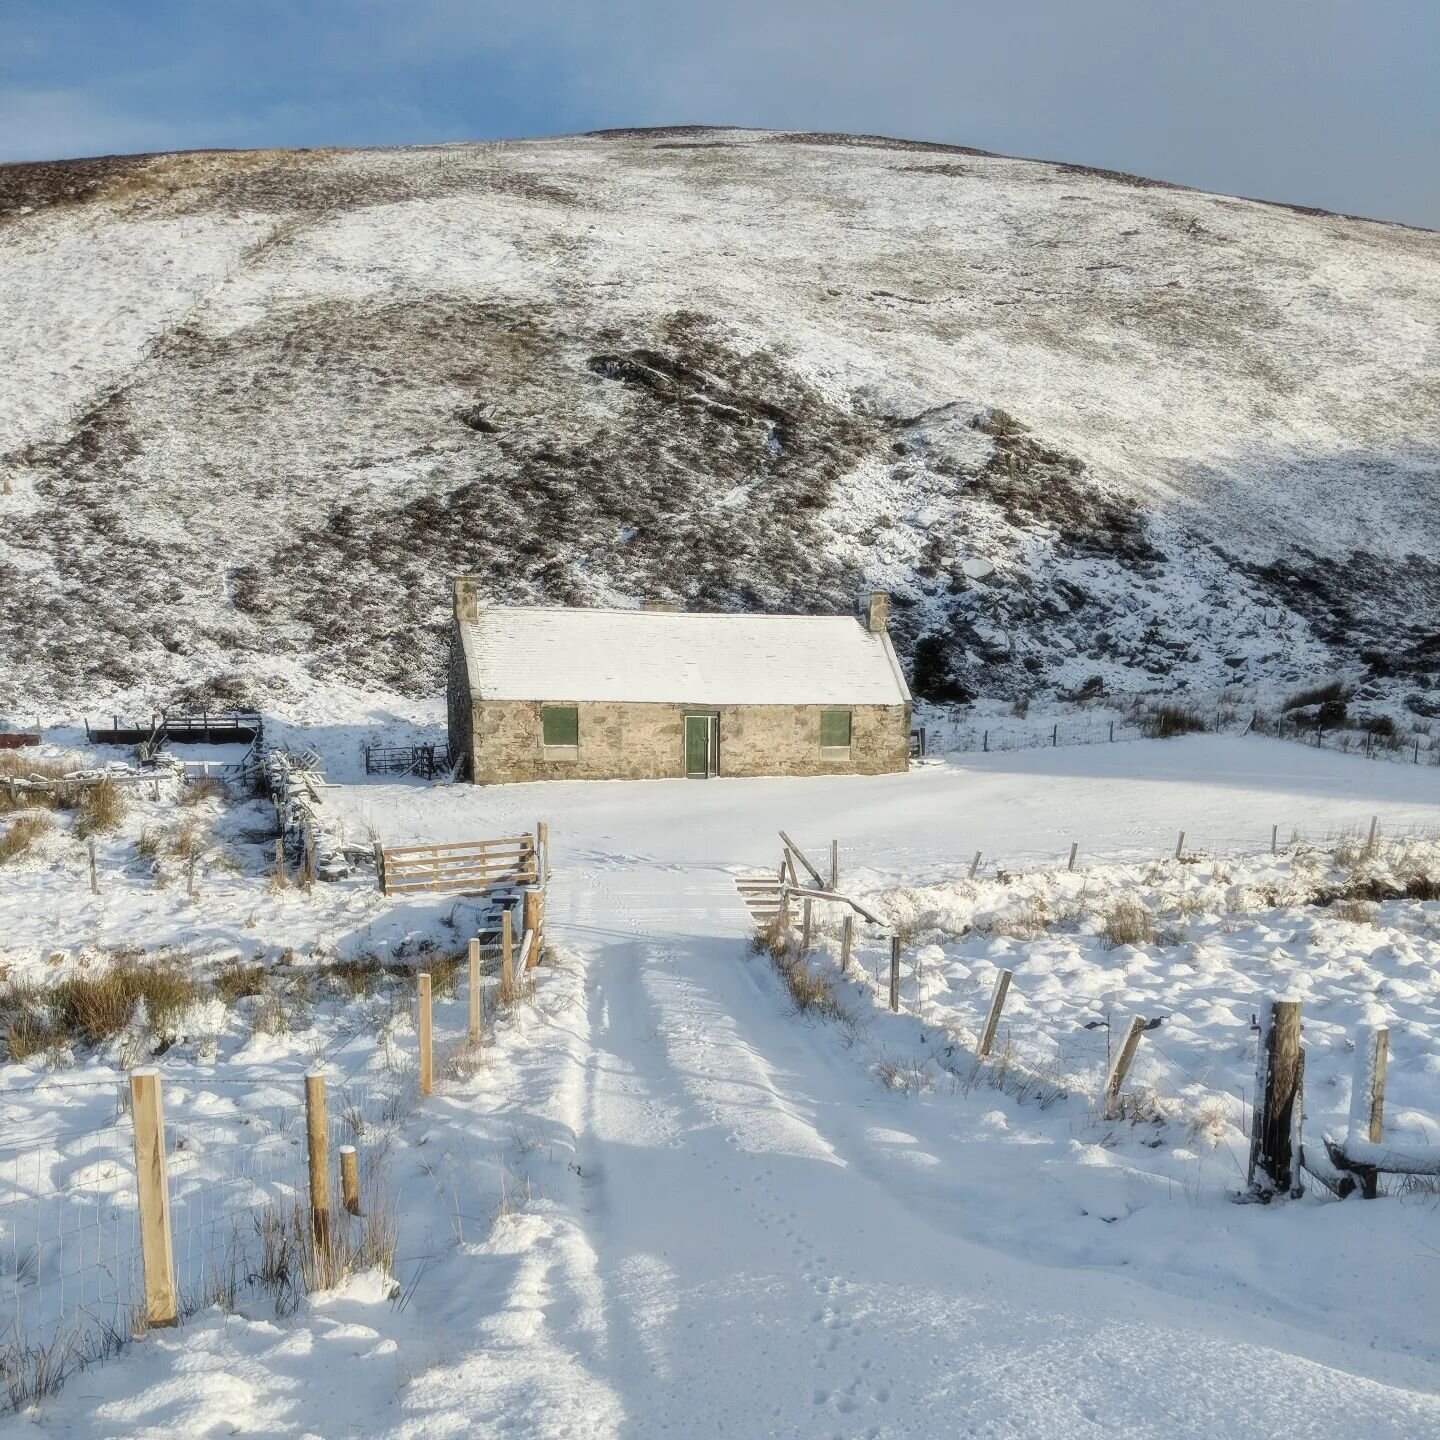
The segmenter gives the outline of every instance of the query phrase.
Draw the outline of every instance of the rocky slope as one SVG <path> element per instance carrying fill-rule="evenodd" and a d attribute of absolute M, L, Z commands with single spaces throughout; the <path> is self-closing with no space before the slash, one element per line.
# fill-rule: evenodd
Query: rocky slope
<path fill-rule="evenodd" d="M 415 697 L 439 690 L 449 575 L 482 572 L 495 599 L 840 610 L 877 583 L 895 592 L 897 632 L 922 694 L 938 698 L 1071 691 L 1097 676 L 1111 691 L 1367 668 L 1424 691 L 1440 668 L 1440 235 L 1184 190 L 1130 177 L 883 138 L 671 130 L 397 151 L 203 154 L 0 167 L 0 721 L 198 700 L 316 716 L 367 696 Z"/>

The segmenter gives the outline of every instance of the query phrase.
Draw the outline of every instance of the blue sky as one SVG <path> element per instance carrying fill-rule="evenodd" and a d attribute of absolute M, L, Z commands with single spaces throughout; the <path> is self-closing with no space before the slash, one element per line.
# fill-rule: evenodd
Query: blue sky
<path fill-rule="evenodd" d="M 0 0 L 0 160 L 212 146 L 391 144 L 545 134 L 616 125 L 699 122 L 883 132 L 1123 169 L 1210 188 L 1440 227 L 1440 0 L 994 0 L 986 6 L 959 0 L 710 0 L 699 6 L 680 0 L 531 0 L 527 5 L 443 0 Z"/>

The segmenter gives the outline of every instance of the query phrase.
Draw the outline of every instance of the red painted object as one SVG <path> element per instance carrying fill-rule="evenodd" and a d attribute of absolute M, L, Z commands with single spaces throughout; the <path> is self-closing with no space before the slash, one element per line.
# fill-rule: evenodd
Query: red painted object
<path fill-rule="evenodd" d="M 41 745 L 42 736 L 38 733 L 12 733 L 0 732 L 0 749 L 17 749 Z"/>

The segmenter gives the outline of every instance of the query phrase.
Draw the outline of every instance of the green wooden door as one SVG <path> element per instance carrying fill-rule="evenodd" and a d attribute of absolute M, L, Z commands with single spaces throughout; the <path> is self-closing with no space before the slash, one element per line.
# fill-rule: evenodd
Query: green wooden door
<path fill-rule="evenodd" d="M 685 763 L 687 776 L 705 778 L 710 774 L 710 749 L 709 742 L 711 723 L 710 717 L 702 715 L 686 715 L 685 720 Z"/>

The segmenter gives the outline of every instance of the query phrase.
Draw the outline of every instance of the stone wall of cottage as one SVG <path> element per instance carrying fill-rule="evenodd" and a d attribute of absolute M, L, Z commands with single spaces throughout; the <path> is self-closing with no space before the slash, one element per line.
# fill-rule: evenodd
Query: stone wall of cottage
<path fill-rule="evenodd" d="M 473 716 L 473 702 L 463 644 L 460 637 L 458 625 L 452 622 L 450 656 L 447 684 L 447 710 L 449 751 L 452 763 L 461 755 L 466 756 L 466 763 L 460 778 L 470 778 L 472 774 L 474 743 L 472 720 Z"/>
<path fill-rule="evenodd" d="M 541 705 L 538 701 L 473 701 L 473 779 L 485 784 L 551 779 L 665 778 L 684 776 L 684 716 L 707 708 L 672 704 L 613 702 L 579 702 L 579 745 L 575 758 L 547 758 L 542 738 Z M 719 774 L 733 776 L 843 774 L 876 774 L 903 771 L 908 766 L 909 708 L 904 706 L 852 706 L 852 742 L 849 758 L 823 756 L 819 742 L 821 706 L 718 706 L 720 745 Z"/>

